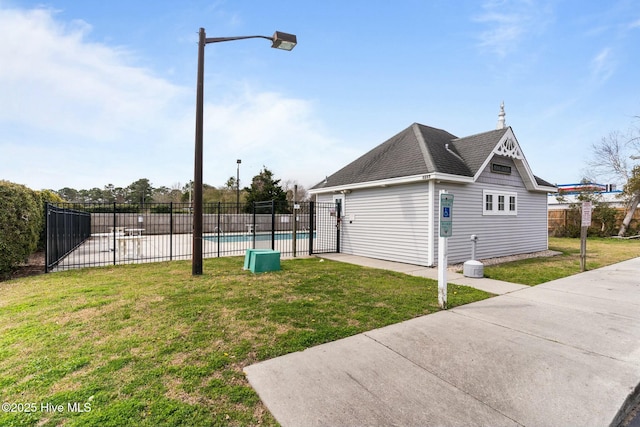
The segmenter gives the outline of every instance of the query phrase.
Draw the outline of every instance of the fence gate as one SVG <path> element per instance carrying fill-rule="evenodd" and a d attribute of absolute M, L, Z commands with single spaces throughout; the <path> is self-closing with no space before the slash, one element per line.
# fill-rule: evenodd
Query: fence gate
<path fill-rule="evenodd" d="M 340 253 L 341 229 L 341 203 L 338 201 L 334 203 L 323 203 L 309 202 L 309 216 L 312 223 L 311 229 L 316 230 L 310 237 L 310 249 L 309 254 L 330 253 Z"/>
<path fill-rule="evenodd" d="M 251 230 L 252 236 L 252 248 L 257 249 L 271 249 L 296 256 L 301 253 L 315 254 L 322 253 L 334 253 L 340 251 L 340 203 L 317 203 L 313 202 L 299 203 L 268 201 L 254 203 L 252 226 Z"/>

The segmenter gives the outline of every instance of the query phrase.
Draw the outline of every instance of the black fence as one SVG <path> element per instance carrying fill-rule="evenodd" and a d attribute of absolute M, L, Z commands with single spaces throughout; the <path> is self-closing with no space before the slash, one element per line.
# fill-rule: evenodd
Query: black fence
<path fill-rule="evenodd" d="M 45 271 L 48 272 L 57 265 L 60 260 L 65 258 L 69 254 L 85 242 L 91 235 L 91 216 L 88 212 L 51 205 L 47 203 L 45 209 L 45 218 L 46 222 L 45 231 L 46 235 L 45 254 Z"/>
<path fill-rule="evenodd" d="M 46 272 L 82 267 L 188 259 L 192 254 L 193 212 L 190 203 L 115 204 L 93 204 L 60 204 L 47 206 L 47 218 L 62 215 L 71 219 L 82 214 L 84 233 L 71 231 L 73 225 L 60 224 L 60 220 L 47 222 L 47 247 L 56 245 L 61 236 L 73 235 L 72 244 L 65 246 L 66 250 L 48 251 Z M 339 251 L 339 205 L 310 202 L 298 203 L 261 202 L 254 205 L 230 203 L 204 203 L 203 208 L 203 257 L 242 256 L 248 248 L 270 248 L 280 251 L 283 258 Z"/>

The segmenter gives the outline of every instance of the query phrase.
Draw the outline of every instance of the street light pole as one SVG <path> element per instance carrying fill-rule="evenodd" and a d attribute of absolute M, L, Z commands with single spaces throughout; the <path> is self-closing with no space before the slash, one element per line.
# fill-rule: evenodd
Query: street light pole
<path fill-rule="evenodd" d="M 239 168 L 241 163 L 241 159 L 237 159 L 237 173 L 236 186 L 237 212 L 239 215 L 240 205 L 240 189 L 239 184 L 240 186 L 239 175 Z"/>
<path fill-rule="evenodd" d="M 197 75 L 195 146 L 193 205 L 193 237 L 192 260 L 192 275 L 201 275 L 203 271 L 203 199 L 203 108 L 204 86 L 204 50 L 206 44 L 254 38 L 262 38 L 272 41 L 272 47 L 289 51 L 293 49 L 297 43 L 297 39 L 295 35 L 275 31 L 272 37 L 262 36 L 251 36 L 206 38 L 205 28 L 200 28 L 199 33 Z"/>
<path fill-rule="evenodd" d="M 202 261 L 203 255 L 202 239 L 203 231 L 203 203 L 202 199 L 203 195 L 203 107 L 204 85 L 204 50 L 206 43 L 206 34 L 204 28 L 200 28 L 199 33 L 198 53 L 197 76 L 196 105 L 195 153 L 194 171 L 193 208 L 193 240 L 192 263 L 192 275 L 201 275 L 203 271 L 203 265 Z"/>

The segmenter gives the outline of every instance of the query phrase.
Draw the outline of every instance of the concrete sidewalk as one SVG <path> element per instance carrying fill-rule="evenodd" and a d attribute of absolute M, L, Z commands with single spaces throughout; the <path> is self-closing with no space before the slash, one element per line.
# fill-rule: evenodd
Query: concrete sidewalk
<path fill-rule="evenodd" d="M 416 276 L 430 278 L 438 281 L 438 269 L 434 268 L 375 259 L 352 255 L 336 253 L 319 255 L 322 258 L 364 266 L 394 271 Z M 499 295 L 528 288 L 530 286 L 483 278 L 469 278 L 459 273 L 448 271 L 447 276 L 447 282 L 453 284 L 469 286 Z"/>
<path fill-rule="evenodd" d="M 490 299 L 425 316 L 245 367 L 248 379 L 270 411 L 283 426 L 353 426 L 357 425 L 400 426 L 603 426 L 617 423 L 619 410 L 640 383 L 640 258 L 536 286 L 509 290 L 505 284 L 505 294 Z M 393 269 L 414 269 L 413 274 L 427 274 L 414 266 L 400 265 Z"/>

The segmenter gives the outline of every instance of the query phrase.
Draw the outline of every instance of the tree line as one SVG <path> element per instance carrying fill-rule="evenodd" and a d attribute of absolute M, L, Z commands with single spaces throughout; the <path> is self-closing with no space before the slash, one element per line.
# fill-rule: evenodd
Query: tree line
<path fill-rule="evenodd" d="M 141 178 L 125 187 L 117 187 L 112 184 L 107 184 L 103 188 L 77 189 L 66 187 L 55 191 L 65 202 L 74 203 L 133 203 L 143 205 L 150 203 L 191 203 L 193 186 L 192 180 L 186 184 L 176 183 L 170 187 L 164 186 L 155 187 L 148 178 Z M 307 190 L 295 181 L 289 180 L 282 183 L 280 179 L 276 179 L 272 172 L 265 166 L 252 178 L 250 186 L 238 189 L 236 177 L 230 177 L 223 186 L 218 187 L 206 184 L 203 185 L 203 203 L 214 203 L 218 202 L 231 203 L 238 201 L 242 203 L 248 203 L 273 200 L 280 201 L 306 201 L 309 197 Z M 297 193 L 293 193 L 297 187 Z"/>

